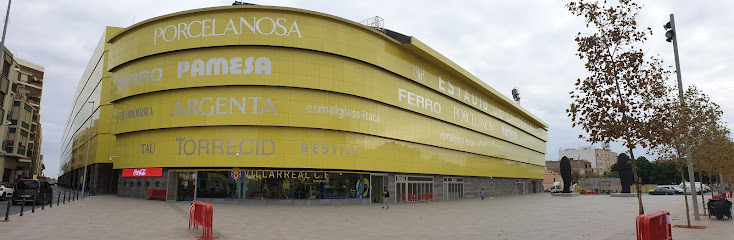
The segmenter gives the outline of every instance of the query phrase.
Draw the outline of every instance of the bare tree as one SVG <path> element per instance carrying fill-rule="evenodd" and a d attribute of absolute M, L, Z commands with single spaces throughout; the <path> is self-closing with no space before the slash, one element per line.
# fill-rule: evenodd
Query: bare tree
<path fill-rule="evenodd" d="M 633 172 L 637 191 L 639 214 L 645 214 L 641 198 L 641 189 L 634 160 L 634 147 L 647 147 L 652 133 L 645 127 L 654 114 L 655 106 L 669 91 L 665 84 L 669 71 L 662 67 L 662 61 L 655 57 L 648 57 L 640 47 L 653 32 L 650 28 L 643 29 L 639 27 L 636 18 L 642 7 L 630 0 L 620 0 L 617 5 L 607 5 L 606 1 L 602 3 L 596 2 L 590 3 L 580 0 L 566 5 L 568 10 L 575 15 L 582 17 L 591 33 L 578 33 L 575 39 L 578 45 L 577 56 L 582 60 L 586 61 L 585 66 L 590 75 L 583 79 L 577 79 L 574 91 L 570 92 L 572 103 L 566 111 L 574 126 L 579 126 L 588 134 L 578 136 L 593 143 L 605 143 L 621 141 L 630 153 Z"/>

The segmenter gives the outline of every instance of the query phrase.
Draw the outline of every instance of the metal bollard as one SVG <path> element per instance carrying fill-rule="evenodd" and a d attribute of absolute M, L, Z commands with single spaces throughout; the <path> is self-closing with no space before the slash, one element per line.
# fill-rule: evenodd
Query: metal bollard
<path fill-rule="evenodd" d="M 63 202 L 61 203 L 65 204 L 67 195 L 67 193 L 65 190 L 64 195 Z"/>
<path fill-rule="evenodd" d="M 23 197 L 23 201 L 21 206 L 20 215 L 21 216 L 23 216 L 24 208 L 26 200 L 26 197 Z"/>
<path fill-rule="evenodd" d="M 10 207 L 12 200 L 9 200 L 7 203 L 6 211 L 5 215 L 5 219 L 3 220 L 8 221 L 9 221 L 9 213 Z"/>
<path fill-rule="evenodd" d="M 33 198 L 32 209 L 32 213 L 35 213 L 35 207 L 37 199 L 37 196 L 34 196 Z"/>
<path fill-rule="evenodd" d="M 53 193 L 52 191 L 49 203 L 49 207 L 52 208 L 53 204 Z"/>
<path fill-rule="evenodd" d="M 44 192 L 42 199 L 42 204 L 41 202 L 42 208 L 41 210 L 44 210 L 45 206 L 45 202 L 46 204 L 45 199 L 47 198 L 44 198 L 48 195 L 45 193 Z"/>
<path fill-rule="evenodd" d="M 59 192 L 57 195 L 57 206 L 59 206 L 61 193 Z"/>

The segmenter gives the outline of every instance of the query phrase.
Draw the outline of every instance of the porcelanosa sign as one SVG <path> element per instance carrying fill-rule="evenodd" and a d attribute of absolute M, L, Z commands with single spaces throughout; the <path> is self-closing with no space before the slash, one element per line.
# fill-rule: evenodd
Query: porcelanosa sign
<path fill-rule="evenodd" d="M 215 19 L 207 19 L 195 20 L 188 23 L 184 22 L 165 26 L 154 29 L 154 44 L 161 40 L 167 42 L 184 39 L 223 36 L 230 35 L 239 35 L 252 33 L 254 35 L 274 35 L 286 37 L 295 36 L 302 38 L 298 25 L 296 21 L 289 21 L 285 18 L 274 18 L 264 17 L 260 18 L 256 17 L 251 18 L 240 17 L 239 19 L 233 18 L 223 21 Z M 217 24 L 221 24 L 218 30 Z M 223 29 L 220 27 L 226 25 Z"/>

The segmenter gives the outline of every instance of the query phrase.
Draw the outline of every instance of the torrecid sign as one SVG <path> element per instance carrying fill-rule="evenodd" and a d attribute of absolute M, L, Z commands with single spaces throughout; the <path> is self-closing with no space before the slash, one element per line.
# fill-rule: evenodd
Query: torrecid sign
<path fill-rule="evenodd" d="M 143 168 L 137 169 L 123 169 L 123 173 L 122 176 L 125 177 L 158 177 L 162 176 L 162 168 Z"/>

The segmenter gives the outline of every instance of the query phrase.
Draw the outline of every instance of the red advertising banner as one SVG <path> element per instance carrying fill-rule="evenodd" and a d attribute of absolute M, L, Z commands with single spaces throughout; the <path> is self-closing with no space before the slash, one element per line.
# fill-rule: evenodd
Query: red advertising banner
<path fill-rule="evenodd" d="M 123 172 L 122 177 L 158 177 L 162 176 L 162 168 L 141 168 L 139 169 L 123 169 Z"/>

